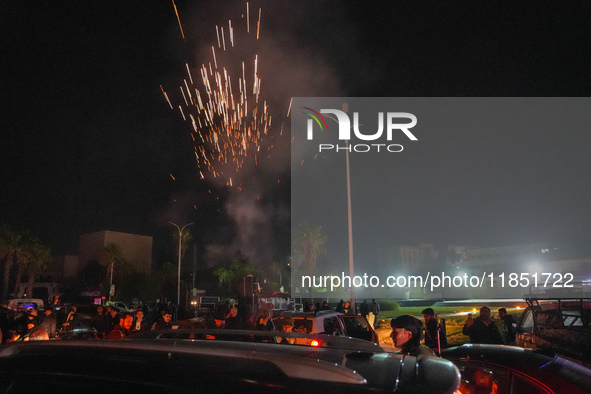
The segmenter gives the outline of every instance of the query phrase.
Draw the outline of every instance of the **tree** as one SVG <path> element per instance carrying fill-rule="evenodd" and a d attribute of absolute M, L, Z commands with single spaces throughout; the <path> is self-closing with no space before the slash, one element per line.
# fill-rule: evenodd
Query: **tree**
<path fill-rule="evenodd" d="M 315 272 L 317 257 L 325 251 L 324 246 L 327 240 L 327 238 L 323 231 L 321 226 L 302 225 L 295 237 L 294 242 L 294 251 L 302 257 L 304 265 L 307 275 L 311 275 Z"/>
<path fill-rule="evenodd" d="M 110 286 L 113 282 L 113 278 L 114 266 L 116 262 L 120 262 L 122 259 L 121 253 L 119 247 L 113 243 L 108 243 L 104 248 L 99 259 L 102 264 L 108 269 L 110 270 L 109 277 L 109 285 L 108 289 L 109 295 L 109 302 L 111 299 L 110 290 Z"/>
<path fill-rule="evenodd" d="M 213 273 L 218 279 L 220 287 L 221 287 L 226 283 L 231 284 L 232 272 L 224 267 L 218 267 Z"/>
<path fill-rule="evenodd" d="M 27 282 L 26 293 L 30 295 L 32 294 L 33 286 L 36 276 L 45 268 L 46 264 L 52 261 L 52 257 L 51 252 L 49 248 L 37 242 L 29 245 L 28 252 L 29 260 L 27 268 Z"/>
<path fill-rule="evenodd" d="M 192 236 L 189 230 L 185 229 L 182 233 L 181 244 L 181 260 L 185 255 L 190 242 L 192 240 Z M 173 234 L 173 239 L 175 247 L 174 249 L 175 251 L 175 255 L 178 257 L 179 231 L 174 231 Z"/>
<path fill-rule="evenodd" d="M 172 295 L 176 294 L 176 288 L 177 268 L 176 264 L 173 264 L 169 262 L 165 262 L 154 273 L 157 279 L 157 284 L 160 298 L 162 301 L 166 298 L 167 299 L 174 299 Z"/>
<path fill-rule="evenodd" d="M 40 240 L 27 232 L 20 234 L 20 240 L 15 246 L 15 259 L 14 261 L 17 265 L 17 272 L 14 285 L 14 294 L 18 295 L 20 291 L 20 285 L 22 281 L 22 277 L 24 273 L 28 272 L 29 265 L 35 263 L 34 249 L 41 246 Z"/>
<path fill-rule="evenodd" d="M 16 258 L 16 250 L 20 247 L 22 236 L 9 230 L 7 227 L 3 227 L 0 231 L 0 257 L 4 262 L 4 267 L 3 288 L 2 299 L 7 299 L 10 282 L 10 273 Z"/>

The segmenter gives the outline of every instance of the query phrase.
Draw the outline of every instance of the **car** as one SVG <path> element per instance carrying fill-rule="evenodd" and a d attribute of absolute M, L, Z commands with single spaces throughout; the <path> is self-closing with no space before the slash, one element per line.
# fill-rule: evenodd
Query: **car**
<path fill-rule="evenodd" d="M 21 298 L 17 299 L 11 299 L 6 302 L 8 308 L 13 310 L 33 308 L 37 310 L 41 313 L 45 310 L 45 304 L 42 299 L 26 298 Z"/>
<path fill-rule="evenodd" d="M 92 319 L 96 312 L 98 305 L 90 304 L 60 304 L 53 309 L 56 316 L 56 321 L 58 330 L 57 337 L 64 339 L 96 339 L 96 331 L 92 325 Z M 64 329 L 61 328 L 67 317 L 72 305 L 76 305 L 76 321 L 72 333 L 66 333 Z"/>
<path fill-rule="evenodd" d="M 454 363 L 458 368 L 461 374 L 461 384 L 459 392 L 463 394 L 474 393 L 517 394 L 525 393 L 532 394 L 558 394 L 562 393 L 579 394 L 591 392 L 591 370 L 578 364 L 557 356 L 550 352 L 536 351 L 515 346 L 475 344 L 449 348 L 442 351 L 442 357 Z"/>
<path fill-rule="evenodd" d="M 114 301 L 112 302 L 108 302 L 106 306 L 111 306 L 115 308 L 118 312 L 119 313 L 130 312 L 130 313 L 134 312 L 134 309 L 128 307 L 125 303 L 118 301 Z"/>
<path fill-rule="evenodd" d="M 326 310 L 327 311 L 305 312 L 287 312 L 273 318 L 274 325 L 279 329 L 282 324 L 282 319 L 289 317 L 293 319 L 293 333 L 314 334 L 325 334 L 337 336 L 346 336 L 370 341 L 375 343 L 379 343 L 378 335 L 364 317 L 360 315 L 347 315 L 337 312 Z M 298 339 L 298 344 L 304 340 Z"/>
<path fill-rule="evenodd" d="M 337 347 L 318 347 L 273 343 L 205 340 L 178 338 L 129 339 L 117 341 L 47 341 L 12 343 L 0 348 L 0 393 L 40 392 L 130 393 L 208 393 L 212 392 L 293 393 L 325 392 L 330 393 L 454 393 L 460 385 L 460 376 L 456 367 L 449 361 L 433 357 L 416 357 L 386 352 L 378 346 L 366 341 L 324 335 L 328 340 L 336 342 L 360 342 L 367 350 L 350 350 L 351 346 Z M 262 335 L 274 333 L 257 332 Z"/>

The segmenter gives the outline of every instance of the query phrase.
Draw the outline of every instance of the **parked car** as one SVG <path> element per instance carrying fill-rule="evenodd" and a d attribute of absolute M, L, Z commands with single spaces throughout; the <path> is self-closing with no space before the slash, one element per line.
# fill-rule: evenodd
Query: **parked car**
<path fill-rule="evenodd" d="M 458 368 L 461 374 L 461 384 L 459 392 L 463 394 L 473 393 L 518 394 L 560 394 L 564 393 L 575 394 L 591 393 L 591 370 L 587 368 L 552 354 L 513 346 L 485 345 L 464 345 L 459 347 L 453 347 L 442 351 L 442 357 L 454 363 Z"/>
<path fill-rule="evenodd" d="M 119 301 L 112 301 L 114 302 L 109 302 L 106 304 L 113 307 L 119 312 L 117 313 L 130 312 L 134 312 L 134 309 L 133 309 L 129 307 L 124 303 Z"/>
<path fill-rule="evenodd" d="M 375 343 L 379 343 L 378 335 L 364 317 L 360 315 L 350 316 L 337 312 L 326 310 L 328 311 L 308 312 L 287 312 L 277 317 L 273 317 L 273 321 L 278 330 L 282 323 L 282 319 L 289 317 L 293 319 L 293 333 L 314 334 L 325 334 L 337 336 L 346 336 L 370 341 Z M 298 344 L 304 340 L 298 339 Z"/>
<path fill-rule="evenodd" d="M 45 304 L 42 299 L 26 298 L 20 298 L 16 299 L 12 299 L 7 301 L 7 307 L 14 310 L 23 309 L 33 308 L 42 313 L 45 309 Z"/>
<path fill-rule="evenodd" d="M 308 393 L 312 392 L 335 393 L 454 393 L 461 383 L 457 368 L 449 361 L 432 357 L 415 357 L 385 352 L 365 341 L 358 341 L 372 346 L 373 351 L 353 351 L 345 349 L 263 343 L 176 339 L 131 340 L 118 341 L 97 341 L 75 342 L 48 341 L 11 344 L 0 348 L 0 393 L 78 392 L 91 393 L 227 393 Z M 348 339 L 327 337 L 339 340 Z"/>
<path fill-rule="evenodd" d="M 96 331 L 92 326 L 91 321 L 96 312 L 97 305 L 91 304 L 61 304 L 54 307 L 54 312 L 56 316 L 56 321 L 58 330 L 58 337 L 64 338 L 69 337 L 69 339 L 82 339 L 84 340 L 96 338 Z M 64 330 L 60 330 L 61 326 L 65 321 L 72 305 L 76 305 L 76 313 L 77 319 L 71 335 L 66 336 Z"/>

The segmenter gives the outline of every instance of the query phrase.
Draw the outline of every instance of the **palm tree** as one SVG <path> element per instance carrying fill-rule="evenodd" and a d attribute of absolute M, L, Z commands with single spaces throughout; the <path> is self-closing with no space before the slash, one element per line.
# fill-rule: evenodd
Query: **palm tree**
<path fill-rule="evenodd" d="M 190 242 L 192 240 L 192 236 L 189 230 L 185 229 L 182 233 L 181 244 L 181 260 L 185 255 Z M 173 233 L 173 240 L 175 247 L 175 253 L 178 259 L 178 255 L 179 233 L 180 232 L 176 231 Z"/>
<path fill-rule="evenodd" d="M 111 299 L 111 291 L 110 287 L 112 286 L 113 282 L 113 274 L 115 262 L 121 259 L 121 252 L 118 246 L 113 243 L 109 243 L 104 248 L 101 255 L 100 259 L 101 263 L 105 265 L 108 268 L 110 268 L 109 293 L 109 302 Z"/>
<path fill-rule="evenodd" d="M 305 268 L 308 275 L 312 275 L 315 271 L 317 258 L 320 254 L 324 252 L 324 246 L 327 240 L 327 238 L 323 231 L 321 226 L 302 225 L 295 237 L 294 242 L 294 251 L 302 257 Z"/>
<path fill-rule="evenodd" d="M 4 267 L 3 288 L 2 299 L 7 299 L 8 293 L 11 270 L 16 257 L 16 250 L 19 246 L 22 238 L 20 234 L 10 231 L 7 227 L 3 227 L 0 231 L 0 259 L 4 260 Z"/>
<path fill-rule="evenodd" d="M 233 272 L 223 267 L 219 267 L 212 273 L 218 278 L 219 282 L 221 288 L 225 283 L 229 283 L 230 284 Z M 228 289 L 231 290 L 231 288 Z"/>
<path fill-rule="evenodd" d="M 37 274 L 45 268 L 46 264 L 52 261 L 52 257 L 51 252 L 49 248 L 39 243 L 34 244 L 30 245 L 29 255 L 30 259 L 27 269 L 27 281 L 26 294 L 31 295 L 32 293 L 34 281 Z"/>
<path fill-rule="evenodd" d="M 28 267 L 32 260 L 32 251 L 33 245 L 39 245 L 40 241 L 35 237 L 27 233 L 21 233 L 19 242 L 15 246 L 15 261 L 17 264 L 17 274 L 15 279 L 14 288 L 14 294 L 18 296 L 20 292 L 20 286 L 22 279 L 22 275 L 27 271 Z"/>
<path fill-rule="evenodd" d="M 177 267 L 175 263 L 165 262 L 158 268 L 154 274 L 157 279 L 158 287 L 158 291 L 160 295 L 162 302 L 165 298 L 170 299 L 175 284 L 174 280 L 177 276 Z"/>

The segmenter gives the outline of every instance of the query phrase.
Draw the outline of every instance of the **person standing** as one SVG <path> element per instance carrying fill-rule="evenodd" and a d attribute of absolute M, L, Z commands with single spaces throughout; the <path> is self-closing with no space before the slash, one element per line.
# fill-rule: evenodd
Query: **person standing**
<path fill-rule="evenodd" d="M 438 353 L 441 348 L 447 348 L 447 341 L 445 333 L 437 319 L 434 310 L 431 308 L 427 308 L 422 311 L 425 321 L 425 345 L 432 349 L 436 349 Z"/>
<path fill-rule="evenodd" d="M 267 308 L 262 308 L 257 318 L 256 323 L 256 329 L 259 330 L 270 331 L 274 331 L 274 326 L 272 321 L 272 317 L 270 313 Z"/>
<path fill-rule="evenodd" d="M 377 300 L 373 299 L 370 305 L 369 319 L 368 320 L 373 329 L 374 327 L 375 329 L 375 324 L 377 324 L 378 320 L 378 316 L 380 312 L 380 305 L 375 301 Z"/>
<path fill-rule="evenodd" d="M 516 333 L 515 329 L 517 328 L 517 323 L 513 316 L 508 314 L 506 308 L 502 307 L 498 309 L 500 319 L 503 321 L 504 325 L 503 329 L 504 337 L 505 344 L 510 345 L 515 345 L 516 337 Z"/>
<path fill-rule="evenodd" d="M 464 335 L 468 335 L 470 338 L 470 342 L 474 344 L 502 344 L 504 343 L 500 333 L 497 327 L 490 319 L 490 308 L 485 306 L 480 309 L 480 316 L 474 320 L 470 314 L 464 326 L 462 331 Z"/>
<path fill-rule="evenodd" d="M 346 315 L 351 315 L 353 314 L 351 309 L 351 305 L 350 301 L 345 301 L 344 304 L 343 309 L 343 313 Z"/>
<path fill-rule="evenodd" d="M 107 331 L 107 326 L 103 305 L 98 305 L 96 311 L 91 320 L 91 326 L 96 330 L 98 339 L 102 339 L 106 335 Z"/>
<path fill-rule="evenodd" d="M 78 320 L 78 316 L 76 315 L 77 307 L 74 305 L 72 305 L 64 323 L 62 325 L 62 329 L 65 333 L 65 338 L 63 339 L 73 339 L 73 337 L 74 329 Z"/>
<path fill-rule="evenodd" d="M 229 329 L 241 329 L 242 327 L 242 323 L 241 319 L 238 315 L 238 309 L 235 307 L 230 308 L 230 312 L 227 316 L 225 320 L 225 324 L 224 328 Z"/>
<path fill-rule="evenodd" d="M 369 321 L 369 317 L 370 309 L 367 300 L 364 300 L 361 304 L 359 308 L 360 313 L 365 319 Z"/>
<path fill-rule="evenodd" d="M 149 324 L 145 318 L 144 319 L 144 314 L 143 310 L 138 308 L 135 312 L 135 316 L 134 316 L 132 328 L 132 332 L 139 332 L 151 330 Z"/>
<path fill-rule="evenodd" d="M 105 312 L 104 323 L 104 330 L 105 334 L 108 334 L 111 330 L 112 332 L 113 327 L 118 324 L 119 320 L 118 313 L 116 309 L 112 306 L 108 305 L 106 308 Z"/>

